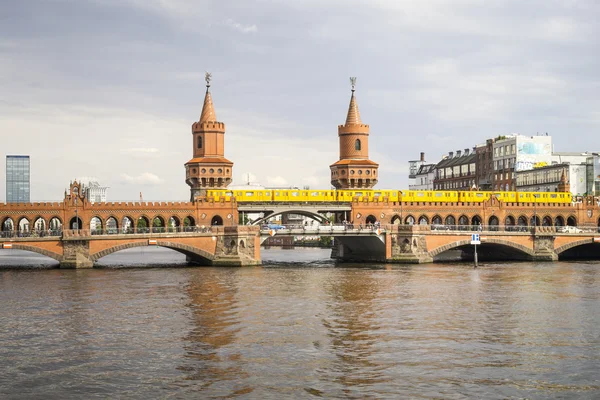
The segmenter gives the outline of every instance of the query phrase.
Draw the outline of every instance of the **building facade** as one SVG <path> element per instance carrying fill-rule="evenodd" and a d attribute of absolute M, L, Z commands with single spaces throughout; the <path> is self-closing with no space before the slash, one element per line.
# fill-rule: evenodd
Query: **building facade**
<path fill-rule="evenodd" d="M 107 202 L 107 191 L 108 187 L 101 186 L 98 181 L 90 181 L 85 188 L 85 195 L 88 200 L 92 203 L 103 202 Z"/>
<path fill-rule="evenodd" d="M 30 203 L 30 157 L 26 155 L 6 155 L 6 203 Z"/>
<path fill-rule="evenodd" d="M 592 153 L 586 160 L 586 174 L 587 178 L 586 187 L 586 193 L 589 195 L 593 195 L 595 196 L 600 195 L 600 153 Z"/>
<path fill-rule="evenodd" d="M 413 176 L 413 184 L 409 184 L 409 190 L 434 190 L 435 170 L 436 164 L 424 164 L 419 167 L 417 172 Z"/>
<path fill-rule="evenodd" d="M 331 176 L 331 184 L 337 189 L 371 189 L 378 183 L 378 164 L 370 160 L 368 152 L 369 125 L 363 124 L 361 120 L 356 99 L 354 94 L 355 90 L 355 80 L 351 77 L 352 87 L 352 93 L 345 125 L 338 125 L 339 149 L 339 160 L 330 166 Z"/>
<path fill-rule="evenodd" d="M 552 146 L 551 136 L 526 136 L 514 134 L 515 135 L 501 136 L 497 137 L 493 144 L 493 190 L 504 191 L 515 191 L 517 185 L 515 172 L 529 170 L 551 164 Z"/>
<path fill-rule="evenodd" d="M 470 190 L 476 187 L 476 169 L 477 153 L 468 149 L 463 150 L 465 151 L 457 150 L 456 153 L 451 152 L 441 161 L 435 167 L 435 176 L 433 184 L 434 190 Z"/>
<path fill-rule="evenodd" d="M 478 190 L 492 190 L 494 185 L 493 162 L 493 147 L 494 139 L 487 139 L 485 144 L 478 145 L 475 149 L 476 157 L 476 180 L 475 184 Z"/>
<path fill-rule="evenodd" d="M 577 164 L 564 163 L 560 164 L 554 164 L 528 170 L 515 172 L 516 180 L 516 191 L 546 192 L 558 192 L 563 174 L 570 187 L 570 192 L 575 196 L 582 196 L 586 191 L 586 164 Z"/>

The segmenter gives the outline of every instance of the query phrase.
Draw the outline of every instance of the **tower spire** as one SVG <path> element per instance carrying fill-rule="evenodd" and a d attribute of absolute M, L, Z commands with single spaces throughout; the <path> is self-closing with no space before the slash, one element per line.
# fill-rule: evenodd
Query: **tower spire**
<path fill-rule="evenodd" d="M 362 124 L 360 117 L 360 114 L 358 108 L 357 102 L 354 94 L 355 90 L 356 81 L 356 77 L 350 77 L 350 80 L 352 88 L 351 90 L 352 92 L 347 116 L 345 125 L 358 125 Z"/>
<path fill-rule="evenodd" d="M 199 121 L 192 124 L 192 134 L 193 158 L 185 164 L 186 172 L 186 183 L 191 187 L 191 202 L 197 197 L 205 196 L 208 189 L 225 189 L 231 182 L 233 163 L 224 157 L 225 145 L 224 139 L 225 133 L 225 124 L 217 121 L 213 105 L 211 93 L 209 89 L 212 75 L 206 71 L 205 79 L 207 87 L 201 116 Z"/>
<path fill-rule="evenodd" d="M 355 91 L 356 77 L 351 77 L 350 81 L 352 88 L 352 93 L 345 125 L 338 125 L 339 149 L 339 160 L 330 166 L 331 174 L 331 184 L 338 189 L 356 189 L 360 188 L 371 189 L 378 181 L 378 164 L 369 159 L 368 150 L 369 125 L 363 124 L 361 120 L 355 95 Z"/>
<path fill-rule="evenodd" d="M 202 110 L 199 122 L 201 123 L 208 122 L 217 122 L 216 114 L 214 108 L 211 94 L 209 89 L 210 87 L 210 82 L 212 78 L 212 74 L 208 72 L 205 73 L 206 87 L 206 91 Z"/>

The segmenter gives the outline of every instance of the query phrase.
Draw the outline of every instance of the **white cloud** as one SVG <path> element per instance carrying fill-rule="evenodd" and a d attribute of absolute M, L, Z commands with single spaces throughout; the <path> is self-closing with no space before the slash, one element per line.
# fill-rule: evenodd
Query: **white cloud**
<path fill-rule="evenodd" d="M 253 24 L 251 25 L 244 25 L 237 22 L 232 19 L 228 19 L 225 21 L 225 25 L 230 27 L 239 32 L 244 34 L 257 32 L 257 26 Z"/>
<path fill-rule="evenodd" d="M 266 177 L 267 181 L 267 185 L 270 186 L 287 186 L 288 182 L 284 177 L 280 176 L 276 176 L 272 177 L 273 176 L 268 176 Z"/>
<path fill-rule="evenodd" d="M 137 176 L 132 176 L 124 173 L 120 175 L 123 183 L 129 184 L 146 185 L 158 185 L 163 183 L 164 181 L 156 175 L 148 172 L 145 172 Z"/>

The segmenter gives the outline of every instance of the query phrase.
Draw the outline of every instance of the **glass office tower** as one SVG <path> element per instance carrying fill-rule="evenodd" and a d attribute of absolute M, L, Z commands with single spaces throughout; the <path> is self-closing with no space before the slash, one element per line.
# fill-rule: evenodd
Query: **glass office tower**
<path fill-rule="evenodd" d="M 30 157 L 23 155 L 6 155 L 6 203 L 30 203 Z"/>

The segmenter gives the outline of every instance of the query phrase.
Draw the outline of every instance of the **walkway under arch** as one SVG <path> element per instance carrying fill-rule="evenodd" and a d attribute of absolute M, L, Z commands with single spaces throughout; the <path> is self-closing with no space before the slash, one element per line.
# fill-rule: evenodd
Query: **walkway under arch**
<path fill-rule="evenodd" d="M 206 264 L 210 264 L 215 258 L 214 254 L 209 253 L 204 250 L 191 246 L 174 242 L 158 240 L 156 245 L 174 250 L 186 255 L 206 260 Z M 101 258 L 119 251 L 139 247 L 145 247 L 149 246 L 147 241 L 142 241 L 140 242 L 132 242 L 114 246 L 91 255 L 90 257 L 94 263 Z"/>

